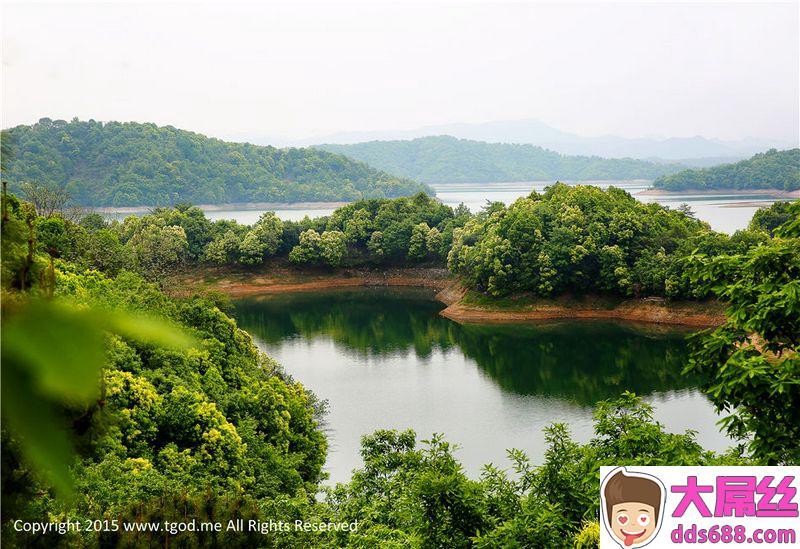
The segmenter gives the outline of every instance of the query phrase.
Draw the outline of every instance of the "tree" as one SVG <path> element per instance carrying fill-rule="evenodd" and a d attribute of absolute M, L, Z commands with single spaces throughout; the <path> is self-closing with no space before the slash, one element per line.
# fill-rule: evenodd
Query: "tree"
<path fill-rule="evenodd" d="M 443 244 L 446 242 L 444 237 L 438 228 L 434 227 L 429 230 L 426 239 L 426 246 L 429 254 L 436 256 L 440 259 L 447 256 L 447 250 L 443 250 Z"/>
<path fill-rule="evenodd" d="M 693 341 L 693 356 L 687 370 L 701 374 L 705 380 L 703 388 L 718 410 L 730 414 L 723 420 L 725 428 L 732 437 L 745 441 L 752 455 L 760 461 L 771 464 L 800 464 L 800 226 L 793 226 L 790 222 L 776 230 L 776 238 L 768 243 L 759 245 L 744 253 L 711 257 L 699 255 L 689 259 L 693 283 L 707 288 L 728 303 L 727 322 L 715 330 L 697 335 Z M 796 217 L 800 217 L 800 204 L 796 203 L 792 208 Z"/>
<path fill-rule="evenodd" d="M 191 258 L 195 259 L 201 256 L 205 247 L 213 238 L 213 225 L 200 208 L 186 204 L 179 204 L 172 208 L 155 208 L 151 214 L 144 217 L 144 222 L 152 221 L 165 226 L 177 226 L 183 228 L 188 244 L 188 251 Z"/>
<path fill-rule="evenodd" d="M 266 212 L 260 218 L 245 235 L 241 242 L 239 250 L 240 254 L 240 261 L 244 264 L 254 265 L 262 263 L 266 257 L 274 255 L 280 246 L 283 233 L 283 225 L 280 219 L 272 212 Z"/>
<path fill-rule="evenodd" d="M 202 259 L 205 261 L 222 265 L 232 265 L 238 260 L 240 251 L 242 244 L 234 231 L 229 229 L 219 236 L 207 244 L 203 252 Z"/>
<path fill-rule="evenodd" d="M 345 228 L 344 233 L 348 244 L 353 245 L 361 245 L 365 244 L 368 238 L 371 224 L 371 216 L 368 210 L 360 208 L 353 213 L 352 217 L 345 222 Z"/>
<path fill-rule="evenodd" d="M 188 258 L 188 244 L 184 230 L 177 226 L 168 226 L 164 227 L 153 224 L 145 224 L 140 230 L 136 232 L 126 244 L 131 251 L 134 262 L 138 271 L 151 280 L 159 280 L 163 277 L 174 272 Z"/>
<path fill-rule="evenodd" d="M 293 248 L 289 255 L 290 261 L 301 264 L 318 262 L 321 257 L 321 237 L 319 233 L 313 229 L 308 229 L 301 233 L 298 245 Z"/>
<path fill-rule="evenodd" d="M 82 226 L 88 230 L 93 231 L 106 228 L 107 224 L 104 218 L 101 214 L 97 213 L 91 213 L 82 217 L 79 222 L 81 226 Z"/>
<path fill-rule="evenodd" d="M 122 269 L 133 269 L 133 260 L 130 253 L 130 248 L 123 245 L 117 233 L 110 229 L 99 229 L 88 234 L 82 260 L 87 267 L 101 271 L 113 276 L 117 275 Z"/>
<path fill-rule="evenodd" d="M 335 540 L 333 546 L 444 547 L 534 547 L 538 548 L 595 547 L 598 534 L 600 467 L 606 465 L 747 465 L 749 461 L 733 453 L 721 455 L 706 451 L 697 444 L 694 433 L 670 434 L 653 417 L 653 408 L 631 393 L 624 393 L 618 400 L 600 402 L 595 410 L 594 435 L 585 445 L 575 442 L 564 424 L 554 424 L 545 430 L 546 447 L 543 463 L 535 467 L 523 452 L 510 450 L 511 472 L 487 464 L 478 480 L 469 479 L 453 455 L 453 447 L 440 434 L 418 444 L 414 431 L 378 431 L 362 438 L 361 452 L 364 466 L 353 472 L 352 481 L 328 490 L 326 501 L 332 516 L 341 521 L 359 519 L 359 529 Z"/>
<path fill-rule="evenodd" d="M 320 249 L 321 259 L 329 266 L 335 267 L 340 265 L 347 249 L 345 234 L 340 231 L 324 231 L 321 236 Z"/>
<path fill-rule="evenodd" d="M 793 213 L 792 203 L 785 201 L 779 201 L 766 208 L 761 208 L 756 211 L 748 227 L 752 230 L 764 230 L 773 236 L 775 229 L 787 222 L 792 218 Z"/>
<path fill-rule="evenodd" d="M 72 247 L 71 234 L 68 232 L 67 223 L 63 218 L 57 216 L 43 217 L 40 216 L 36 221 L 36 231 L 39 247 L 48 254 L 53 257 L 63 257 L 69 255 L 72 251 Z"/>
<path fill-rule="evenodd" d="M 385 254 L 383 247 L 383 233 L 380 231 L 376 231 L 371 234 L 369 239 L 367 247 L 374 260 L 380 261 L 384 258 Z"/>
<path fill-rule="evenodd" d="M 426 223 L 419 223 L 413 227 L 407 253 L 407 258 L 411 260 L 421 260 L 425 258 L 428 253 L 427 244 L 427 240 L 430 229 Z"/>
<path fill-rule="evenodd" d="M 335 267 L 341 264 L 347 249 L 346 238 L 342 231 L 324 231 L 321 235 L 311 228 L 301 233 L 299 244 L 293 248 L 289 255 L 290 261 L 302 264 L 324 264 Z"/>
<path fill-rule="evenodd" d="M 29 182 L 20 184 L 20 188 L 26 200 L 33 204 L 38 215 L 44 217 L 50 217 L 56 214 L 63 214 L 66 206 L 70 199 L 69 193 L 64 188 L 53 188 Z"/>

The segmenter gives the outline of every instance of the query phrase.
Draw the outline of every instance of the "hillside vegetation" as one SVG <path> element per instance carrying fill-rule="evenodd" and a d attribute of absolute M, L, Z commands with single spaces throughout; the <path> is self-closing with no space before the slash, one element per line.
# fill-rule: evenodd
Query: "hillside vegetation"
<path fill-rule="evenodd" d="M 684 170 L 674 174 L 661 177 L 654 182 L 654 187 L 666 190 L 754 189 L 778 189 L 789 191 L 800 189 L 800 149 L 795 149 L 780 151 L 773 149 L 736 163 L 701 169 Z"/>
<path fill-rule="evenodd" d="M 348 201 L 363 198 L 397 197 L 428 190 L 424 185 L 390 175 L 336 154 L 314 149 L 279 149 L 242 143 L 230 143 L 173 127 L 134 123 L 52 120 L 45 118 L 30 126 L 19 126 L 3 131 L 3 140 L 8 142 L 12 159 L 2 161 L 3 179 L 9 182 L 11 191 L 17 191 L 22 183 L 31 182 L 51 188 L 64 188 L 78 204 L 101 206 L 169 205 L 181 201 L 200 203 L 323 201 Z"/>
<path fill-rule="evenodd" d="M 600 180 L 623 179 L 651 179 L 680 170 L 683 166 L 675 164 L 663 164 L 627 158 L 623 159 L 608 159 L 592 156 L 567 156 L 532 145 L 481 142 L 445 136 L 435 136 L 403 141 L 376 141 L 347 145 L 319 145 L 320 149 L 345 155 L 391 173 L 429 183 L 530 181 L 535 180 Z"/>

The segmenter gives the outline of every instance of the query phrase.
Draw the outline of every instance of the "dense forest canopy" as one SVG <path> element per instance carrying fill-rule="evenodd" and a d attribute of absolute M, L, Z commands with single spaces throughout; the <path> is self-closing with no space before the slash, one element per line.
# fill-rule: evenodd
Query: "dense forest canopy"
<path fill-rule="evenodd" d="M 730 237 L 710 230 L 707 224 L 694 218 L 690 212 L 638 201 L 625 191 L 612 187 L 605 191 L 596 187 L 556 184 L 541 194 L 535 192 L 507 206 L 497 204 L 470 219 L 464 227 L 455 231 L 448 261 L 450 270 L 461 277 L 468 286 L 495 296 L 524 293 L 542 296 L 595 293 L 628 296 L 703 297 L 694 290 L 683 272 L 682 261 L 697 249 L 715 255 L 748 248 L 768 238 L 763 231 L 741 231 Z"/>
<path fill-rule="evenodd" d="M 654 181 L 654 187 L 674 191 L 685 190 L 742 189 L 778 189 L 788 191 L 800 189 L 800 148 L 781 151 L 772 149 L 764 153 L 756 154 L 752 158 L 735 163 L 700 169 L 690 169 L 663 176 Z"/>
<path fill-rule="evenodd" d="M 608 159 L 592 156 L 568 156 L 532 145 L 520 144 L 490 143 L 455 138 L 448 136 L 435 136 L 403 141 L 374 141 L 349 145 L 321 145 L 317 148 L 347 156 L 388 172 L 428 183 L 536 181 L 547 180 L 580 180 L 651 179 L 680 170 L 684 166 L 631 159 Z"/>
<path fill-rule="evenodd" d="M 78 204 L 101 206 L 169 205 L 185 201 L 203 204 L 247 202 L 348 201 L 364 198 L 397 197 L 421 191 L 430 192 L 424 185 L 388 174 L 342 156 L 315 149 L 279 149 L 242 143 L 229 143 L 169 126 L 161 127 L 151 124 L 85 121 L 73 120 L 69 122 L 44 118 L 32 126 L 19 126 L 3 131 L 3 140 L 9 142 L 11 154 L 2 164 L 2 178 L 10 183 L 10 190 L 18 192 L 21 184 L 29 182 L 55 189 L 65 189 Z"/>

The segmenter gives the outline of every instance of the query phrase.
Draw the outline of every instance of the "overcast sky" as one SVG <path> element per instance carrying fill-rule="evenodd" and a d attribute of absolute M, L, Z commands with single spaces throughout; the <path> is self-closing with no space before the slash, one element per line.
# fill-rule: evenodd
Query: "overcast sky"
<path fill-rule="evenodd" d="M 272 135 L 300 138 L 340 131 L 406 129 L 432 124 L 536 118 L 564 130 L 586 135 L 744 137 L 797 140 L 800 98 L 798 3 L 766 4 L 547 4 L 457 3 L 425 4 L 345 3 L 304 4 L 295 2 L 269 5 L 129 4 L 4 4 L 2 28 L 3 96 L 3 128 L 42 118 L 152 121 L 217 136 Z"/>

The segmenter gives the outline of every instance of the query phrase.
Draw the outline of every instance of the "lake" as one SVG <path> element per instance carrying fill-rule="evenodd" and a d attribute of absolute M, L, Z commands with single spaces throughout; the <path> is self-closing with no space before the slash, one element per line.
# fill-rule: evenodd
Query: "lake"
<path fill-rule="evenodd" d="M 768 206 L 776 200 L 773 196 L 752 194 L 704 195 L 687 193 L 678 195 L 658 196 L 636 196 L 644 202 L 656 202 L 675 209 L 683 203 L 689 204 L 698 218 L 708 222 L 714 230 L 730 233 L 746 228 L 757 208 Z M 480 210 L 488 201 L 499 201 L 509 204 L 518 198 L 528 195 L 533 190 L 542 191 L 546 186 L 553 185 L 550 181 L 533 182 L 433 184 L 436 195 L 442 202 L 454 207 L 463 202 L 472 212 Z M 210 220 L 231 219 L 247 225 L 254 223 L 265 210 L 251 209 L 206 209 L 205 214 Z M 336 209 L 331 207 L 309 208 L 288 207 L 272 209 L 282 220 L 299 220 L 306 216 L 315 217 L 330 215 Z M 616 182 L 602 181 L 584 181 L 571 183 L 589 184 L 605 188 L 611 185 L 624 189 L 634 195 L 650 187 L 650 180 Z M 104 214 L 107 219 L 123 219 L 131 213 L 108 213 Z"/>
<path fill-rule="evenodd" d="M 615 397 L 627 389 L 641 395 L 655 407 L 656 417 L 671 431 L 696 430 L 704 447 L 719 450 L 732 444 L 717 429 L 714 408 L 697 389 L 697 379 L 680 374 L 687 357 L 686 332 L 607 322 L 571 322 L 505 325 L 461 325 L 437 314 L 444 306 L 435 300 L 433 291 L 419 289 L 363 288 L 358 289 L 250 297 L 236 301 L 234 316 L 261 349 L 279 362 L 287 372 L 330 404 L 325 423 L 330 445 L 326 468 L 334 482 L 348 480 L 352 469 L 360 466 L 359 437 L 380 428 L 414 429 L 423 440 L 435 432 L 444 433 L 449 441 L 461 445 L 457 453 L 470 476 L 477 476 L 484 463 L 507 466 L 505 449 L 521 448 L 539 463 L 544 451 L 544 428 L 554 422 L 568 423 L 576 440 L 587 441 L 592 435 L 592 407 L 597 401 Z"/>

